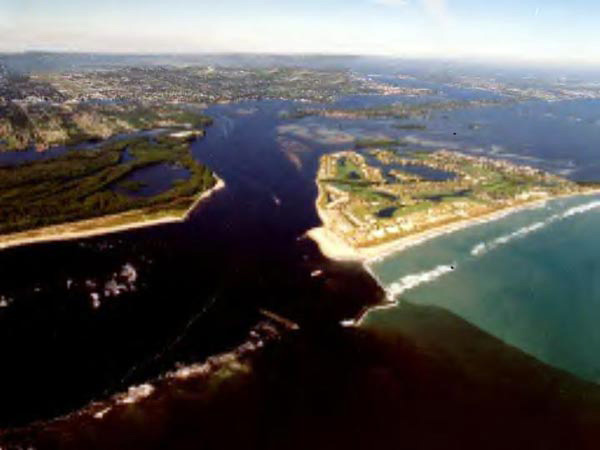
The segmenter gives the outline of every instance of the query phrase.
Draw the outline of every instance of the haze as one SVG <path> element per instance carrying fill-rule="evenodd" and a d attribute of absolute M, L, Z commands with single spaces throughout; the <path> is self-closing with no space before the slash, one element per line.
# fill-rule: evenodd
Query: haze
<path fill-rule="evenodd" d="M 600 34 L 597 30 L 597 20 L 600 15 L 600 4 L 593 0 L 517 0 L 495 1 L 463 0 L 295 0 L 262 0 L 258 1 L 224 0 L 218 2 L 190 0 L 157 1 L 107 0 L 100 2 L 89 0 L 57 0 L 50 2 L 30 0 L 0 0 L 0 51 L 11 52 L 38 50 L 133 53 L 173 52 L 178 53 L 231 52 L 304 53 L 385 55 L 403 57 L 480 58 L 502 60 L 600 64 Z"/>

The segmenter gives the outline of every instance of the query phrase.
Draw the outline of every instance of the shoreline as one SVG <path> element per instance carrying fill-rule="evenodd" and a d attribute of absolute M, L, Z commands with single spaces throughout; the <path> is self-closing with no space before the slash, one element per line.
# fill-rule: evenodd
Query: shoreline
<path fill-rule="evenodd" d="M 142 209 L 133 210 L 111 215 L 48 226 L 40 228 L 3 235 L 0 235 L 0 251 L 11 248 L 49 242 L 60 242 L 94 237 L 171 223 L 177 223 L 186 221 L 192 212 L 197 208 L 200 203 L 209 198 L 220 190 L 226 187 L 225 182 L 215 174 L 217 182 L 213 187 L 197 196 L 191 206 L 184 212 L 180 214 L 169 213 L 163 216 L 161 212 L 149 214 Z M 132 220 L 127 223 L 127 219 Z"/>
<path fill-rule="evenodd" d="M 474 226 L 494 221 L 524 210 L 543 207 L 548 201 L 574 197 L 600 195 L 600 189 L 593 189 L 588 191 L 558 195 L 523 203 L 475 217 L 459 220 L 409 235 L 403 236 L 381 244 L 362 248 L 355 248 L 337 234 L 329 229 L 327 225 L 329 220 L 327 213 L 319 207 L 319 201 L 321 194 L 319 186 L 319 195 L 316 202 L 317 211 L 323 225 L 310 230 L 305 234 L 316 243 L 323 254 L 329 259 L 340 262 L 357 262 L 366 265 L 391 255 L 421 244 L 435 238 Z"/>
<path fill-rule="evenodd" d="M 324 225 L 310 230 L 305 235 L 315 242 L 325 257 L 335 261 L 360 263 L 366 271 L 385 292 L 385 290 L 371 269 L 370 264 L 441 236 L 472 227 L 495 221 L 519 212 L 543 207 L 550 201 L 566 198 L 585 197 L 589 196 L 600 195 L 600 188 L 595 188 L 582 192 L 558 195 L 517 205 L 480 216 L 461 220 L 403 237 L 379 245 L 358 249 L 353 247 L 345 241 L 338 235 L 327 228 L 327 214 L 319 208 L 320 188 L 316 204 L 316 208 Z M 365 308 L 355 317 L 341 322 L 340 325 L 344 327 L 359 327 L 370 312 L 392 308 L 398 306 L 398 301 L 387 298 L 380 304 Z"/>

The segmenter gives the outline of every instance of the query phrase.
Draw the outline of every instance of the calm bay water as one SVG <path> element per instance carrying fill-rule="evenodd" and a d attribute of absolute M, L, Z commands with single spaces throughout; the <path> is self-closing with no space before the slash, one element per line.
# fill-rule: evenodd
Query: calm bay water
<path fill-rule="evenodd" d="M 597 322 L 600 315 L 600 242 L 597 235 L 600 228 L 600 196 L 554 200 L 542 208 L 519 212 L 505 218 L 438 238 L 371 265 L 371 269 L 392 298 L 401 301 L 398 306 L 370 312 L 364 322 L 366 326 L 375 326 L 380 322 L 393 323 L 395 314 L 401 311 L 403 300 L 419 304 L 434 305 L 446 308 L 488 332 L 547 363 L 593 381 L 600 382 L 600 329 Z"/>

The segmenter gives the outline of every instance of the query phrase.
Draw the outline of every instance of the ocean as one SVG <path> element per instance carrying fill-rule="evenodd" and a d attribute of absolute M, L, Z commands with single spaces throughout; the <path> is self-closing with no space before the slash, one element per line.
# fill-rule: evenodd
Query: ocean
<path fill-rule="evenodd" d="M 546 363 L 591 381 L 600 382 L 600 329 L 597 322 L 600 315 L 600 238 L 600 196 L 581 196 L 549 201 L 545 206 L 518 212 L 500 219 L 436 238 L 400 253 L 369 264 L 370 270 L 396 304 L 370 312 L 362 319 L 363 326 L 376 328 L 382 324 L 393 325 L 395 315 L 401 313 L 405 301 L 420 305 L 434 305 L 447 309 L 487 332 L 537 358 Z"/>

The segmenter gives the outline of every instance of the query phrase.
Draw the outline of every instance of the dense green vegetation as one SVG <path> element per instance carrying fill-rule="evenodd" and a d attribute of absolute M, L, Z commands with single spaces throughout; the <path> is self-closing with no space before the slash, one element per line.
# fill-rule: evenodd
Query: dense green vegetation
<path fill-rule="evenodd" d="M 371 186 L 377 183 L 365 179 L 360 168 L 349 158 L 341 158 L 337 161 L 336 174 L 335 178 L 323 180 L 330 183 L 339 189 L 344 191 L 359 192 L 370 186 Z"/>
<path fill-rule="evenodd" d="M 342 109 L 327 109 L 301 108 L 294 111 L 286 116 L 290 119 L 299 119 L 311 116 L 315 116 L 334 117 L 340 119 L 386 119 L 409 120 L 417 120 L 428 119 L 433 113 L 441 111 L 450 111 L 460 109 L 489 106 L 510 103 L 510 100 L 485 99 L 481 100 L 461 101 L 463 100 L 436 101 L 412 104 L 399 103 L 388 105 L 382 105 L 373 107 Z M 407 129 L 420 129 L 421 126 L 409 125 Z M 402 124 L 396 127 L 402 129 Z"/>
<path fill-rule="evenodd" d="M 109 111 L 108 113 L 121 120 L 127 123 L 135 129 L 151 129 L 159 127 L 162 124 L 176 127 L 185 126 L 189 126 L 193 128 L 202 128 L 213 124 L 213 119 L 194 110 L 186 109 L 174 106 L 152 107 L 138 105 L 125 108 L 118 111 Z"/>
<path fill-rule="evenodd" d="M 149 212 L 163 210 L 185 210 L 191 205 L 198 194 L 214 186 L 216 180 L 212 172 L 194 160 L 186 142 L 167 136 L 161 136 L 152 141 L 142 137 L 105 144 L 94 150 L 70 151 L 64 155 L 53 159 L 28 163 L 13 167 L 0 169 L 0 233 L 20 231 L 48 225 L 118 213 L 134 209 L 143 209 Z M 136 170 L 153 164 L 178 164 L 192 173 L 187 180 L 179 180 L 167 191 L 149 198 L 123 195 L 115 191 L 114 187 Z M 126 148 L 133 159 L 124 163 L 122 156 Z"/>
<path fill-rule="evenodd" d="M 148 186 L 148 184 L 142 181 L 136 180 L 125 180 L 118 183 L 119 187 L 127 191 L 134 193 L 136 193 L 142 190 L 143 188 Z"/>

